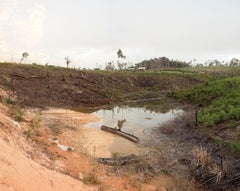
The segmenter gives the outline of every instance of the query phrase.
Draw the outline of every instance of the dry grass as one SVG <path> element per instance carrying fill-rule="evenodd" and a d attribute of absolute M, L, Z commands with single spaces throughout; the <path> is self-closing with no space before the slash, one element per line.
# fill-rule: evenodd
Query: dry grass
<path fill-rule="evenodd" d="M 223 178 L 227 171 L 227 166 L 224 164 L 221 166 L 214 164 L 210 167 L 209 171 L 215 178 L 216 183 L 219 183 Z"/>
<path fill-rule="evenodd" d="M 93 185 L 100 185 L 102 184 L 100 180 L 99 179 L 98 175 L 97 174 L 97 168 L 93 168 L 93 170 L 87 175 L 89 176 L 84 177 L 82 181 L 83 181 L 84 184 Z"/>
<path fill-rule="evenodd" d="M 193 153 L 195 157 L 197 165 L 202 165 L 200 166 L 206 167 L 210 165 L 212 160 L 211 161 L 211 156 L 207 151 L 205 148 L 201 147 L 196 147 L 193 151 Z"/>
<path fill-rule="evenodd" d="M 240 176 L 239 172 L 236 171 L 235 167 L 228 164 L 223 159 L 219 160 L 213 159 L 210 154 L 206 149 L 202 147 L 198 147 L 193 150 L 193 155 L 194 153 L 195 158 L 192 164 L 193 166 L 193 173 L 195 177 L 202 185 L 207 187 L 211 189 L 212 190 L 221 190 L 226 189 L 240 185 Z"/>

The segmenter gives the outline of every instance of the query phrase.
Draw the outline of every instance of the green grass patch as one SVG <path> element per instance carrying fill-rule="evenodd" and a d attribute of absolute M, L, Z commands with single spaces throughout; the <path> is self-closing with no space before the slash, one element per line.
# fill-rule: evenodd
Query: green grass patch
<path fill-rule="evenodd" d="M 202 104 L 204 106 L 199 112 L 199 123 L 210 127 L 220 123 L 224 121 L 230 121 L 229 126 L 233 128 L 236 121 L 240 120 L 240 77 L 236 77 L 230 78 L 221 79 L 205 83 L 205 84 L 198 85 L 193 88 L 186 91 L 182 91 L 168 95 L 181 100 L 187 101 L 198 104 Z"/>
<path fill-rule="evenodd" d="M 221 137 L 217 136 L 215 138 L 215 142 L 217 146 L 222 147 L 223 145 L 223 139 Z"/>
<path fill-rule="evenodd" d="M 23 116 L 24 114 L 22 110 L 18 109 L 17 108 L 14 112 L 15 118 L 16 121 L 21 122 L 23 120 Z"/>
<path fill-rule="evenodd" d="M 239 154 L 240 152 L 240 142 L 236 140 L 230 140 L 232 141 L 228 141 L 229 146 L 231 150 L 234 154 Z"/>

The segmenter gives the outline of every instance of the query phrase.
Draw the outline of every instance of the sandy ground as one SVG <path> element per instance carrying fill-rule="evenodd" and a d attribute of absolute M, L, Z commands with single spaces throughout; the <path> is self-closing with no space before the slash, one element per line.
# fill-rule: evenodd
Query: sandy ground
<path fill-rule="evenodd" d="M 115 153 L 126 155 L 143 151 L 138 145 L 127 140 L 114 134 L 108 133 L 99 129 L 88 127 L 87 123 L 99 121 L 100 120 L 98 117 L 91 114 L 82 113 L 64 109 L 52 109 L 54 108 L 42 112 L 43 120 L 44 124 L 48 125 L 55 121 L 61 121 L 61 126 L 65 126 L 64 133 L 60 141 L 64 143 L 65 142 L 70 141 L 72 145 L 78 150 L 81 150 L 82 152 L 98 158 L 103 157 L 111 157 Z"/>
<path fill-rule="evenodd" d="M 49 167 L 50 165 L 48 158 L 43 154 L 38 152 L 34 146 L 27 141 L 24 137 L 24 130 L 27 126 L 27 122 L 17 123 L 19 122 L 14 121 L 11 117 L 7 115 L 9 112 L 8 108 L 0 103 L 0 146 L 1 150 L 0 155 L 0 190 L 5 191 L 39 191 L 37 190 L 51 191 L 55 190 L 62 191 L 71 190 L 75 191 L 96 190 L 96 188 L 85 185 L 80 181 L 71 177 L 55 171 L 45 167 L 32 160 L 33 157 L 37 158 L 42 161 L 43 164 L 47 162 Z M 52 167 L 56 166 L 53 163 Z"/>
<path fill-rule="evenodd" d="M 141 150 L 137 145 L 129 141 L 98 129 L 87 127 L 86 124 L 92 122 L 90 123 L 100 120 L 98 117 L 93 115 L 64 109 L 56 109 L 52 108 L 48 110 L 42 111 L 42 123 L 45 128 L 49 130 L 53 123 L 59 122 L 63 132 L 58 135 L 53 135 L 49 132 L 43 137 L 48 137 L 48 148 L 52 153 L 56 153 L 58 156 L 58 162 L 63 164 L 64 168 L 69 170 L 69 175 L 77 178 L 80 171 L 85 176 L 94 171 L 102 182 L 105 190 L 130 190 L 128 191 L 138 190 L 139 186 L 136 188 L 137 183 L 126 176 L 118 176 L 111 172 L 111 167 L 107 167 L 99 164 L 96 160 L 99 157 L 111 157 L 112 153 L 113 152 L 125 154 L 129 154 L 137 152 Z M 74 152 L 64 151 L 55 144 L 51 144 L 56 137 L 61 145 L 68 146 L 74 149 Z M 117 140 L 122 143 L 120 146 L 115 146 Z"/>

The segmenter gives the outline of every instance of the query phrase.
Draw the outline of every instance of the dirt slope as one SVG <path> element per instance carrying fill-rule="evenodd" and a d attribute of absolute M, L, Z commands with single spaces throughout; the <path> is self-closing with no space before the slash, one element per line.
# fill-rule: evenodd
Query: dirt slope
<path fill-rule="evenodd" d="M 0 63 L 0 85 L 6 89 L 15 92 L 18 98 L 17 102 L 23 106 L 42 107 L 46 106 L 55 107 L 82 106 L 95 106 L 118 102 L 121 101 L 158 97 L 167 92 L 188 87 L 200 82 L 196 77 L 171 74 L 167 75 L 153 75 L 146 73 L 122 72 L 83 71 L 56 67 L 49 67 L 34 65 L 25 65 L 6 63 Z"/>
<path fill-rule="evenodd" d="M 37 190 L 51 191 L 55 190 L 60 191 L 64 191 L 68 190 L 75 191 L 87 191 L 96 190 L 96 188 L 86 186 L 80 180 L 74 179 L 69 176 L 50 170 L 44 166 L 46 166 L 54 168 L 55 164 L 51 164 L 51 162 L 48 157 L 39 151 L 37 145 L 26 140 L 24 133 L 27 127 L 27 121 L 19 123 L 14 120 L 9 114 L 12 112 L 7 107 L 0 102 L 0 146 L 1 150 L 0 155 L 0 190 L 7 191 L 39 191 Z M 7 96 L 6 93 L 1 90 L 0 93 L 1 97 Z M 35 158 L 39 163 L 35 162 L 32 158 Z"/>

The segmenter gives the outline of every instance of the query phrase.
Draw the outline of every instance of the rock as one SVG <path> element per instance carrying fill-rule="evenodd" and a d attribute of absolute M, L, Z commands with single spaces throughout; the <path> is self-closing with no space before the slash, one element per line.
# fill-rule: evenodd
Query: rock
<path fill-rule="evenodd" d="M 21 129 L 21 127 L 19 123 L 15 121 L 13 121 L 13 125 L 19 129 Z"/>
<path fill-rule="evenodd" d="M 77 178 L 80 180 L 83 180 L 83 174 L 81 173 L 79 173 Z"/>

